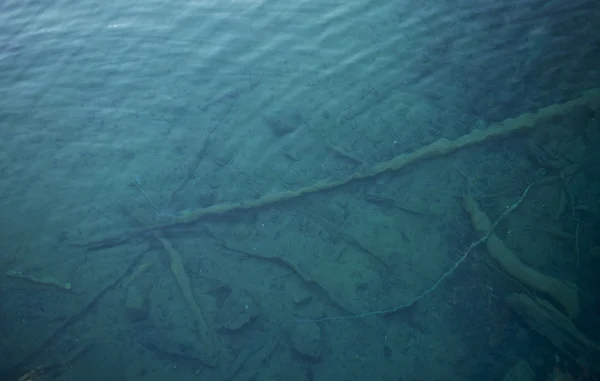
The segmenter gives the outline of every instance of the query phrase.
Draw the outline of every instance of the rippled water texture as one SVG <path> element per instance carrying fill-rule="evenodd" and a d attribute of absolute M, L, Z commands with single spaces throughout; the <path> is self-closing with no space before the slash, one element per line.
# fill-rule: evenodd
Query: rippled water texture
<path fill-rule="evenodd" d="M 484 264 L 460 278 L 451 292 L 444 283 L 414 316 L 372 317 L 370 312 L 399 306 L 436 282 L 471 242 L 472 229 L 458 199 L 465 191 L 465 172 L 483 209 L 497 216 L 511 204 L 539 172 L 523 144 L 505 140 L 497 146 L 392 175 L 345 184 L 343 179 L 443 138 L 451 140 L 523 113 L 569 100 L 600 84 L 600 8 L 596 1 L 417 0 L 183 1 L 5 1 L 0 2 L 0 195 L 1 224 L 0 265 L 3 275 L 22 274 L 18 279 L 2 277 L 1 335 L 6 336 L 0 355 L 16 377 L 39 364 L 53 363 L 46 350 L 68 358 L 85 343 L 95 346 L 72 370 L 87 379 L 157 379 L 266 380 L 372 380 L 499 379 L 514 357 L 502 355 L 511 339 L 531 343 L 503 306 L 484 276 Z M 167 238 L 138 232 L 93 252 L 84 250 L 86 242 L 160 222 L 185 219 L 202 207 L 252 200 L 336 181 L 341 187 L 263 209 L 237 213 L 163 232 Z M 203 308 L 211 332 L 225 343 L 219 373 L 196 358 L 207 342 L 197 318 Z M 230 326 L 255 325 L 233 335 L 221 321 L 224 307 L 262 312 Z M 573 163 L 591 151 L 581 139 L 560 147 Z M 296 325 L 295 320 L 363 314 L 367 318 Z M 442 309 L 471 291 L 472 302 L 454 316 Z M 562 190 L 562 205 L 584 204 L 583 193 L 574 189 L 570 200 Z M 134 319 L 127 320 L 130 298 L 142 298 Z M 554 221 L 575 223 L 567 205 Z M 574 269 L 567 259 L 539 267 Z M 178 273 L 190 276 L 193 292 L 187 293 Z M 176 266 L 170 248 L 178 250 L 184 259 Z M 588 114 L 579 113 L 577 123 L 592 123 Z M 85 364 L 103 364 L 85 376 Z M 323 341 L 301 342 L 317 332 Z M 237 303 L 225 301 L 229 294 L 239 296 Z M 561 138 L 544 136 L 543 145 Z M 200 307 L 189 308 L 195 296 Z"/>

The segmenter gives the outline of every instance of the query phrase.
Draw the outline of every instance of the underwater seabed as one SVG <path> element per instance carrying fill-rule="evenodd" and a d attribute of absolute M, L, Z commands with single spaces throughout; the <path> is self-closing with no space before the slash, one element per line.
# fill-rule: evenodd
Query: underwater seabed
<path fill-rule="evenodd" d="M 127 362 L 143 357 L 134 376 L 148 380 L 177 371 L 183 377 L 211 380 L 324 379 L 324 374 L 371 373 L 377 379 L 428 379 L 441 371 L 434 364 L 451 353 L 463 359 L 452 364 L 449 376 L 467 378 L 487 373 L 506 374 L 503 380 L 596 380 L 600 369 L 597 296 L 600 244 L 593 235 L 599 212 L 596 196 L 579 190 L 600 185 L 591 183 L 598 162 L 600 89 L 593 89 L 566 103 L 555 104 L 467 134 L 455 140 L 441 139 L 410 152 L 358 171 L 348 177 L 236 202 L 220 203 L 154 218 L 159 209 L 138 180 L 135 187 L 143 196 L 142 202 L 122 205 L 131 227 L 103 235 L 64 237 L 63 248 L 87 255 L 70 280 L 11 268 L 3 282 L 4 319 L 8 310 L 32 309 L 15 330 L 36 332 L 19 343 L 3 364 L 3 375 L 19 380 L 67 379 L 80 365 L 98 362 L 113 346 L 127 352 Z M 527 141 L 528 152 L 514 160 L 530 162 L 529 181 L 512 185 L 490 177 L 485 161 L 468 163 L 468 170 L 447 179 L 456 196 L 453 213 L 433 203 L 405 204 L 395 193 L 383 194 L 378 182 L 398 185 L 418 172 L 467 150 L 476 151 L 515 135 Z M 378 217 L 365 217 L 369 224 L 398 230 L 369 240 L 343 224 L 348 215 L 362 216 L 367 208 Z M 409 226 L 393 222 L 398 213 L 435 228 L 423 239 Z M 84 285 L 95 264 L 110 260 L 111 276 Z M 47 301 L 34 309 L 25 301 L 33 292 Z M 432 265 L 424 260 L 430 252 L 454 253 L 439 257 Z M 573 114 L 585 115 L 585 126 L 573 126 Z M 474 357 L 482 362 L 482 369 L 468 371 Z M 364 196 L 359 202 L 347 196 L 359 190 Z M 59 300 L 64 304 L 60 312 L 50 307 Z M 265 223 L 280 229 L 261 230 Z M 344 205 L 339 213 L 332 210 L 334 205 Z M 490 195 L 490 182 L 499 190 Z M 186 178 L 174 197 L 191 179 Z"/>

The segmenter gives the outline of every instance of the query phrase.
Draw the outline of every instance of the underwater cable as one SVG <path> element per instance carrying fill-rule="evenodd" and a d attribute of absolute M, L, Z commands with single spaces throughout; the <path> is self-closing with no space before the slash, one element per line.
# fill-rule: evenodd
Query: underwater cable
<path fill-rule="evenodd" d="M 469 246 L 458 260 L 447 270 L 432 285 L 415 297 L 409 301 L 388 309 L 372 311 L 353 315 L 337 316 L 326 317 L 314 319 L 297 319 L 287 320 L 299 323 L 313 323 L 338 320 L 349 320 L 366 318 L 366 317 L 390 314 L 412 306 L 416 303 L 436 290 L 439 285 L 447 278 L 454 273 L 457 269 L 467 258 L 470 253 L 478 246 L 486 242 L 493 233 L 498 224 L 518 207 L 525 199 L 531 188 L 541 181 L 544 177 L 539 177 L 536 181 L 532 182 L 523 192 L 519 199 L 515 203 L 508 207 L 504 211 L 494 222 L 489 230 L 486 234 L 469 245 Z M 541 172 L 542 176 L 545 173 Z"/>

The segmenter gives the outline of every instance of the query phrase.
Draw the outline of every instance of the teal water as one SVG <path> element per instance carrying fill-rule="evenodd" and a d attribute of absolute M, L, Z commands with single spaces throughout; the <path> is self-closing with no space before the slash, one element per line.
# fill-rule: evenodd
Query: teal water
<path fill-rule="evenodd" d="M 498 234 L 525 264 L 544 274 L 577 284 L 584 296 L 576 326 L 595 343 L 598 253 L 597 227 L 600 187 L 595 166 L 600 138 L 597 107 L 590 104 L 566 109 L 537 128 L 389 171 L 381 168 L 442 139 L 454 140 L 524 113 L 576 99 L 583 91 L 600 87 L 600 36 L 597 32 L 600 8 L 594 1 L 533 1 L 346 2 L 204 1 L 178 2 L 3 2 L 0 6 L 0 149 L 2 232 L 0 251 L 0 379 L 13 380 L 36 368 L 45 375 L 27 379 L 156 380 L 172 379 L 231 380 L 499 380 L 522 359 L 540 379 L 556 376 L 556 367 L 578 377 L 599 358 L 594 345 L 574 355 L 528 324 L 503 302 L 508 294 L 524 291 L 480 247 L 469 249 L 477 239 L 460 199 L 468 190 L 498 227 Z M 544 172 L 550 185 L 534 187 L 523 203 L 516 201 Z M 155 236 L 141 226 L 170 224 Z M 212 214 L 194 219 L 200 208 L 210 208 Z M 223 204 L 229 212 L 212 213 Z"/>

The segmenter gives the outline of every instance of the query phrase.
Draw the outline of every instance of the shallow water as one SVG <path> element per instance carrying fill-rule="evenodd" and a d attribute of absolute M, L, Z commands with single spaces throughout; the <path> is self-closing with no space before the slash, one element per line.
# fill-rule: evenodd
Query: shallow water
<path fill-rule="evenodd" d="M 523 113 L 576 98 L 581 91 L 600 86 L 598 21 L 600 10 L 594 1 L 377 1 L 200 1 L 183 2 L 5 1 L 0 6 L 0 202 L 3 224 L 0 255 L 2 274 L 25 274 L 18 279 L 3 277 L 2 331 L 8 335 L 0 350 L 7 362 L 0 367 L 14 376 L 52 360 L 47 350 L 68 358 L 72 348 L 95 346 L 69 370 L 62 369 L 59 379 L 85 375 L 88 379 L 219 378 L 194 357 L 194 321 L 174 279 L 163 248 L 151 235 L 137 235 L 126 244 L 91 254 L 71 245 L 140 227 L 128 213 L 135 208 L 150 222 L 176 220 L 198 208 L 240 202 L 342 180 L 442 138 L 453 139 Z M 476 179 L 474 193 L 481 198 L 499 195 L 483 207 L 498 216 L 538 173 L 528 149 L 539 156 L 565 155 L 570 162 L 582 160 L 581 181 L 574 181 L 569 194 L 583 206 L 596 200 L 596 191 L 585 191 L 589 170 L 582 158 L 593 160 L 594 114 L 581 111 L 567 117 L 569 127 L 540 137 L 541 151 L 516 138 L 396 174 L 386 174 L 248 213 L 240 210 L 167 233 L 184 260 L 196 297 L 230 355 L 248 347 L 262 355 L 248 358 L 228 380 L 418 379 L 477 379 L 493 373 L 498 380 L 516 357 L 533 350 L 543 364 L 552 346 L 536 346 L 504 307 L 489 302 L 498 298 L 485 275 L 461 274 L 465 284 L 452 284 L 412 318 L 367 318 L 367 323 L 334 319 L 322 326 L 323 351 L 310 360 L 290 349 L 299 328 L 287 325 L 298 316 L 311 318 L 366 314 L 399 305 L 434 284 L 468 246 L 470 230 L 456 197 L 464 192 L 464 173 Z M 238 336 L 219 331 L 225 288 L 248 292 L 266 317 Z M 131 283 L 148 301 L 148 318 L 141 323 L 124 319 L 121 284 Z M 571 257 L 529 258 L 537 267 L 576 280 L 580 274 Z M 575 212 L 569 214 L 565 192 L 554 221 L 573 235 Z M 542 240 L 519 247 L 573 250 L 571 243 Z M 581 229 L 582 245 L 593 246 L 591 221 Z M 73 293 L 52 289 L 52 283 L 73 285 Z M 566 135 L 570 128 L 588 128 L 577 139 Z M 151 331 L 153 352 L 145 352 L 138 343 L 147 341 Z M 186 355 L 161 349 L 180 347 Z M 29 278 L 51 280 L 41 286 Z"/>

